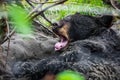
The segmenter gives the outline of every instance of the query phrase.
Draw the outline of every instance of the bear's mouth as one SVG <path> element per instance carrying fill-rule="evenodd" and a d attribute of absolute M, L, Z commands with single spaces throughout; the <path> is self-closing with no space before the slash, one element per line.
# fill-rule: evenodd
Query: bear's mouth
<path fill-rule="evenodd" d="M 70 40 L 66 39 L 68 38 L 62 35 L 59 36 L 60 40 L 60 41 L 55 44 L 55 51 L 58 51 L 66 47 L 69 41 Z"/>
<path fill-rule="evenodd" d="M 59 51 L 66 47 L 68 45 L 69 41 L 69 33 L 68 35 L 69 27 L 69 23 L 68 23 L 61 21 L 58 23 L 54 24 L 52 29 L 53 31 L 59 38 L 60 39 L 59 42 L 56 43 L 54 47 L 55 49 L 55 51 Z"/>

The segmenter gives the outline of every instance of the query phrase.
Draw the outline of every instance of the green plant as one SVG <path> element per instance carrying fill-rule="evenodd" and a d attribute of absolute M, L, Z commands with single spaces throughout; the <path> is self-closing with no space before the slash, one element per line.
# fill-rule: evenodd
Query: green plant
<path fill-rule="evenodd" d="M 16 27 L 16 32 L 24 34 L 31 34 L 32 30 L 31 25 L 31 20 L 30 22 L 27 18 L 28 12 L 27 14 L 26 10 L 19 6 L 15 5 L 9 5 L 8 8 L 8 12 L 12 22 L 13 22 L 15 27 Z"/>
<path fill-rule="evenodd" d="M 85 80 L 84 76 L 83 76 L 79 73 L 74 71 L 68 70 L 66 70 L 60 73 L 56 76 L 56 80 Z"/>

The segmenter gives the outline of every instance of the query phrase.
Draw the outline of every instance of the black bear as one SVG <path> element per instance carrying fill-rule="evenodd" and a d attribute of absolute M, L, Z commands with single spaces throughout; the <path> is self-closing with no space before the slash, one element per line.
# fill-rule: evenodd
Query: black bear
<path fill-rule="evenodd" d="M 66 17 L 58 22 L 53 24 L 53 32 L 55 32 L 60 38 L 60 42 L 56 43 L 55 46 L 55 50 L 57 51 L 67 48 L 66 50 L 59 54 L 51 57 L 40 60 L 35 63 L 31 62 L 23 62 L 25 61 L 18 62 L 14 65 L 13 70 L 14 75 L 19 78 L 23 77 L 27 77 L 31 80 L 39 80 L 44 77 L 47 73 L 50 73 L 55 75 L 62 71 L 67 70 L 71 70 L 76 71 L 82 74 L 86 79 L 87 80 L 120 80 L 120 35 L 118 30 L 116 29 L 111 28 L 112 23 L 113 19 L 113 16 L 107 15 L 98 17 L 94 17 L 86 15 L 81 15 L 77 13 L 78 14 L 71 15 Z"/>
<path fill-rule="evenodd" d="M 55 50 L 59 50 L 65 47 L 69 42 L 74 41 L 86 39 L 93 36 L 97 36 L 97 35 L 102 33 L 104 30 L 108 29 L 111 25 L 112 19 L 113 21 L 113 16 L 107 15 L 100 17 L 93 17 L 85 15 L 81 15 L 78 13 L 77 13 L 74 15 L 68 16 L 64 18 L 65 19 L 59 21 L 58 23 L 54 23 L 53 26 L 54 26 L 53 28 L 53 32 L 57 34 L 60 38 L 60 42 L 56 43 L 55 46 Z"/>

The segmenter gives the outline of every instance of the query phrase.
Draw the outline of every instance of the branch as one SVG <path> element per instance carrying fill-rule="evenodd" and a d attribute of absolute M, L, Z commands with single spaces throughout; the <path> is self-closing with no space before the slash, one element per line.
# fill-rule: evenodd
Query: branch
<path fill-rule="evenodd" d="M 46 34 L 49 35 L 53 35 L 54 37 L 55 33 L 54 33 L 48 28 L 44 26 L 40 23 L 37 22 L 39 21 L 34 20 L 35 23 L 42 27 L 43 28 L 39 30 L 41 31 L 42 31 Z M 38 31 L 39 29 L 40 28 L 37 29 Z"/>
<path fill-rule="evenodd" d="M 34 9 L 34 6 L 33 9 L 29 14 L 27 17 L 28 18 L 32 16 L 33 14 L 34 13 L 39 11 L 37 10 L 43 6 L 43 4 L 41 4 L 37 5 Z"/>
<path fill-rule="evenodd" d="M 29 4 L 33 9 L 29 14 L 27 17 L 28 20 L 30 16 L 31 17 L 33 13 L 38 12 L 38 9 L 42 7 L 47 1 L 47 0 L 43 3 L 36 6 L 38 7 L 33 8 L 35 7 L 31 4 Z M 34 20 L 36 23 L 37 23 L 46 30 L 49 31 L 47 32 L 53 34 L 53 32 L 47 28 L 42 25 L 40 21 L 39 22 L 39 23 Z M 45 13 L 41 14 L 42 17 L 51 24 L 51 23 L 46 17 L 44 14 Z M 31 3 L 27 0 L 25 0 L 29 3 Z M 39 20 L 38 17 L 37 19 Z"/>
<path fill-rule="evenodd" d="M 41 4 L 45 2 L 40 2 L 29 0 L 31 2 L 35 4 Z M 46 3 L 56 3 L 60 1 L 53 1 L 55 2 L 47 0 L 45 1 L 50 1 Z"/>
<path fill-rule="evenodd" d="M 28 1 L 30 0 L 26 0 L 27 3 L 33 8 L 35 7 Z"/>
<path fill-rule="evenodd" d="M 45 20 L 51 24 L 54 24 L 48 19 L 47 19 L 44 13 L 41 13 L 41 15 Z"/>
<path fill-rule="evenodd" d="M 29 1 L 35 4 L 42 4 L 45 3 L 40 1 L 40 2 L 30 0 Z M 46 3 L 48 0 L 45 0 Z"/>
<path fill-rule="evenodd" d="M 120 9 L 117 7 L 116 6 L 114 3 L 114 0 L 110 0 L 111 4 L 114 8 L 120 12 Z"/>
<path fill-rule="evenodd" d="M 34 18 L 37 18 L 38 15 L 41 15 L 48 22 L 51 24 L 54 24 L 48 19 L 47 18 L 44 13 L 46 10 L 54 6 L 61 4 L 67 1 L 67 0 L 61 0 L 61 1 L 57 2 L 54 4 L 47 7 L 40 11 L 37 10 L 40 9 L 44 4 L 47 3 L 48 0 L 45 0 L 44 2 L 38 5 L 37 5 L 37 7 L 34 8 L 34 6 L 31 5 L 31 4 L 28 4 L 33 7 L 33 10 L 29 13 L 29 15 L 27 16 L 27 19 L 29 19 L 29 20 L 33 20 Z M 43 26 L 40 22 L 39 24 L 46 30 L 54 35 L 54 33 L 51 30 Z M 37 12 L 37 14 L 34 14 L 35 12 Z M 28 0 L 25 0 L 28 1 L 30 3 Z M 33 15 L 34 14 L 34 15 Z M 33 16 L 32 15 L 33 15 Z"/>
<path fill-rule="evenodd" d="M 57 5 L 61 4 L 67 1 L 68 0 L 62 0 L 54 4 L 47 7 L 40 11 L 36 14 L 30 17 L 30 20 L 32 20 L 36 17 L 40 15 L 50 8 Z"/>
<path fill-rule="evenodd" d="M 48 2 L 48 0 L 45 0 L 44 2 L 40 3 L 34 8 L 34 6 L 30 2 L 34 3 L 34 1 L 31 1 L 31 0 L 26 0 L 26 1 L 34 9 L 29 13 L 29 15 L 27 16 L 28 19 L 30 16 L 32 16 L 33 13 L 37 12 L 39 8 L 41 8 L 44 4 Z M 30 1 L 30 2 L 29 1 Z"/>
<path fill-rule="evenodd" d="M 10 35 L 7 35 L 3 41 L 3 42 L 0 43 L 2 44 L 8 40 L 15 32 L 15 28 L 11 31 L 12 32 L 8 34 Z"/>

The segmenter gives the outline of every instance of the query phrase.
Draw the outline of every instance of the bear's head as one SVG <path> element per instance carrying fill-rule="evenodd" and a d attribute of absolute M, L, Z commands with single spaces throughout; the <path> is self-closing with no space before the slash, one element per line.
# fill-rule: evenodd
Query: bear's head
<path fill-rule="evenodd" d="M 66 17 L 58 22 L 53 24 L 53 29 L 52 27 L 53 32 L 59 36 L 60 40 L 60 42 L 57 42 L 55 45 L 55 50 L 58 51 L 66 47 L 69 43 L 70 42 L 80 40 L 86 39 L 90 37 L 91 36 L 96 36 L 100 34 L 103 30 L 105 30 L 109 29 L 111 25 L 113 20 L 113 16 L 109 15 L 105 15 L 97 17 L 90 16 L 86 15 L 81 15 L 78 13 L 77 13 L 73 15 L 70 15 Z"/>

